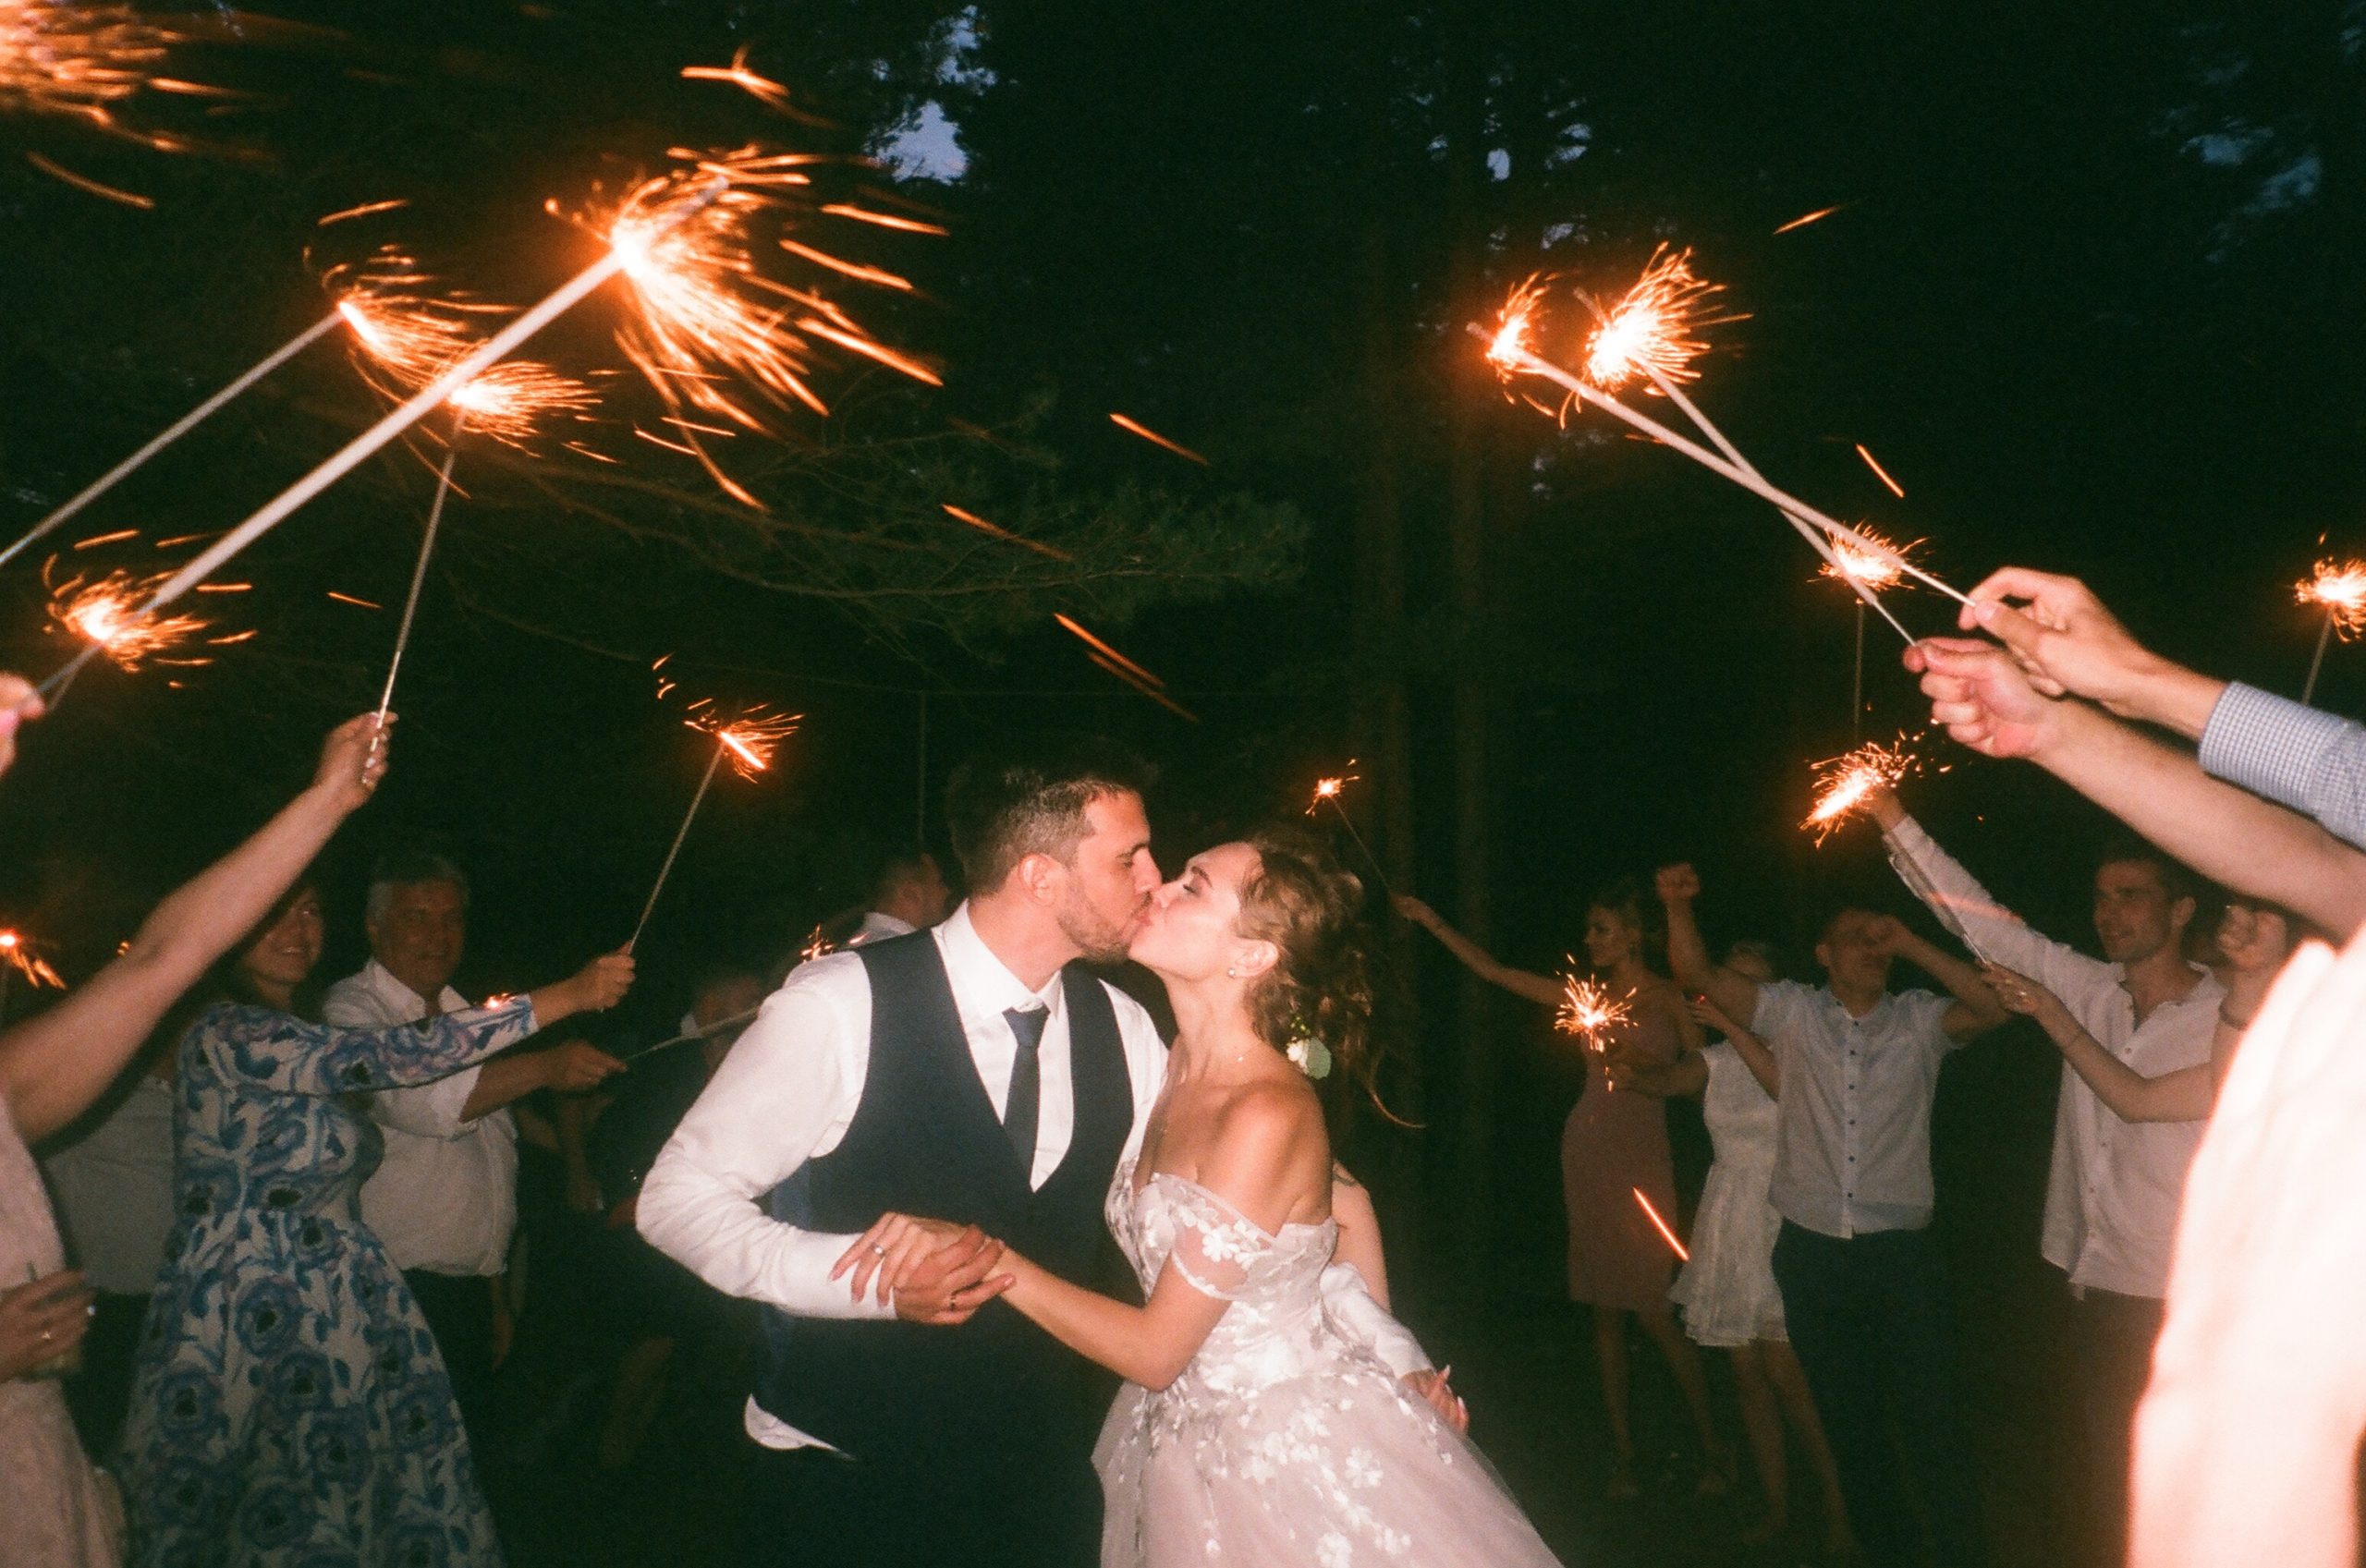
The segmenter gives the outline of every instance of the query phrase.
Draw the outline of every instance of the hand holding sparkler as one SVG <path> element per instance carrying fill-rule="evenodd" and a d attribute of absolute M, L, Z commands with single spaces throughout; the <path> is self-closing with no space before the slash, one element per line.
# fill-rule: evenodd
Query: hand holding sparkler
<path fill-rule="evenodd" d="M 1896 783 L 1919 766 L 1919 760 L 1906 749 L 1902 739 L 1894 745 L 1870 744 L 1815 765 L 1818 798 L 1801 828 L 1814 832 L 1819 845 L 1844 821 L 1860 812 L 1877 813 L 1885 798 L 1887 811 L 1902 816 L 1892 793 Z"/>
<path fill-rule="evenodd" d="M 1925 638 L 1908 649 L 1903 658 L 1908 669 L 1921 675 L 1921 688 L 1932 701 L 1933 723 L 1945 728 L 1955 741 L 1991 758 L 2036 758 L 2056 738 L 2064 709 L 2077 706 L 2039 693 L 2024 668 L 2006 649 L 1979 638 Z"/>
<path fill-rule="evenodd" d="M 330 733 L 324 744 L 311 789 L 343 816 L 358 808 L 371 798 L 387 769 L 386 730 L 396 722 L 396 715 L 364 714 L 348 721 Z"/>
<path fill-rule="evenodd" d="M 1964 630 L 1986 630 L 2011 650 L 2041 694 L 2051 697 L 2068 695 L 2092 699 L 2118 716 L 2158 724 L 2198 738 L 2224 686 L 2175 664 L 2141 646 L 2082 581 L 2067 577 L 2007 565 L 1977 585 L 1957 620 Z"/>
<path fill-rule="evenodd" d="M 597 955 L 572 977 L 539 988 L 528 994 L 537 1025 L 547 1027 L 578 1013 L 605 1011 L 616 1005 L 628 991 L 635 978 L 636 962 L 628 949 Z M 594 1052 L 613 1072 L 622 1066 L 603 1052 Z"/>
<path fill-rule="evenodd" d="M 11 673 L 0 672 L 0 774 L 5 774 L 15 760 L 17 735 L 22 724 L 39 719 L 45 711 L 43 700 L 31 683 Z"/>

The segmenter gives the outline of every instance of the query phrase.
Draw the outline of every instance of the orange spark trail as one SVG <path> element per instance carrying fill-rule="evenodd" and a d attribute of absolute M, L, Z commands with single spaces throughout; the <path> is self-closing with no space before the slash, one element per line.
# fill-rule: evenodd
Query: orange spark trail
<path fill-rule="evenodd" d="M 1667 1243 L 1680 1260 L 1689 1262 L 1689 1254 L 1675 1233 L 1639 1187 L 1629 1188 L 1649 1221 Z"/>
<path fill-rule="evenodd" d="M 1117 426 L 1193 462 L 1206 466 L 1209 460 L 1201 455 L 1160 434 L 1122 414 L 1112 411 L 1108 417 Z"/>
<path fill-rule="evenodd" d="M 329 213 L 316 220 L 316 226 L 326 227 L 337 223 L 405 208 L 409 204 L 409 199 L 399 198 L 364 204 Z"/>
<path fill-rule="evenodd" d="M 940 504 L 942 510 L 957 520 L 992 537 L 1018 545 L 1055 560 L 1072 562 L 1073 556 L 1063 551 L 1004 529 L 957 506 L 948 504 Z"/>
<path fill-rule="evenodd" d="M 1138 679 L 1163 689 L 1166 684 L 1161 678 L 1124 655 L 1067 615 L 1055 613 L 1055 619 L 1061 626 L 1102 655 L 1131 673 Z"/>
<path fill-rule="evenodd" d="M 1904 499 L 1906 492 L 1862 444 L 1855 444 L 1856 452 L 1880 480 L 1897 498 Z"/>
<path fill-rule="evenodd" d="M 1772 232 L 1776 237 L 1805 226 L 1843 211 L 1849 203 L 1840 203 L 1806 213 L 1781 225 Z"/>
<path fill-rule="evenodd" d="M 327 590 L 327 597 L 333 601 L 373 611 L 383 610 L 384 606 L 380 603 L 335 590 Z"/>
<path fill-rule="evenodd" d="M 140 210 L 152 210 L 155 205 L 153 198 L 109 185 L 68 168 L 35 152 L 26 151 L 22 156 L 34 167 L 68 185 L 101 198 Z"/>

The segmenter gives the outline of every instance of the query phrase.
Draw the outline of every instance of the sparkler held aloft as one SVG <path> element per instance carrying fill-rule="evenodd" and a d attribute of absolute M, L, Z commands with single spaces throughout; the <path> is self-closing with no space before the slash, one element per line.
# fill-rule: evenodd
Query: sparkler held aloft
<path fill-rule="evenodd" d="M 2311 702 L 2329 641 L 2337 634 L 2346 642 L 2366 628 L 2366 561 L 2352 560 L 2339 563 L 2329 560 L 2319 562 L 2311 577 L 2295 586 L 2298 602 L 2321 605 L 2325 614 L 2299 700 L 2304 704 Z"/>
<path fill-rule="evenodd" d="M 700 783 L 667 852 L 632 934 L 621 951 L 630 954 L 649 922 L 690 829 L 721 766 L 728 760 L 741 777 L 751 779 L 767 769 L 779 742 L 793 733 L 800 716 L 781 715 L 761 708 L 751 709 L 727 719 L 713 712 L 686 721 L 689 727 L 713 737 L 714 746 Z M 712 699 L 701 699 L 695 706 L 711 708 Z"/>

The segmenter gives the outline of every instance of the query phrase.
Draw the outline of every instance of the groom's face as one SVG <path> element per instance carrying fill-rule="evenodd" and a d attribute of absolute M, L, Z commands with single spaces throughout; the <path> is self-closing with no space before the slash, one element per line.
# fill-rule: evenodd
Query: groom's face
<path fill-rule="evenodd" d="M 1066 873 L 1057 913 L 1062 931 L 1084 957 L 1098 962 L 1122 961 L 1161 878 L 1150 848 L 1150 829 L 1140 797 L 1128 790 L 1095 796 L 1084 808 L 1089 830 L 1078 842 Z"/>

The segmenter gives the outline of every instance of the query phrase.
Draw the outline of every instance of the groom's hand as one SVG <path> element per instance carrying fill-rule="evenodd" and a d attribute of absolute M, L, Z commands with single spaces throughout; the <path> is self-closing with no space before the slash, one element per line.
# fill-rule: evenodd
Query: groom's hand
<path fill-rule="evenodd" d="M 963 1323 L 987 1301 L 1001 1294 L 1011 1282 L 1007 1275 L 990 1277 L 1003 1258 L 1004 1244 L 986 1236 L 973 1225 L 907 1267 L 892 1285 L 892 1302 L 897 1316 L 905 1320 L 937 1325 Z"/>

